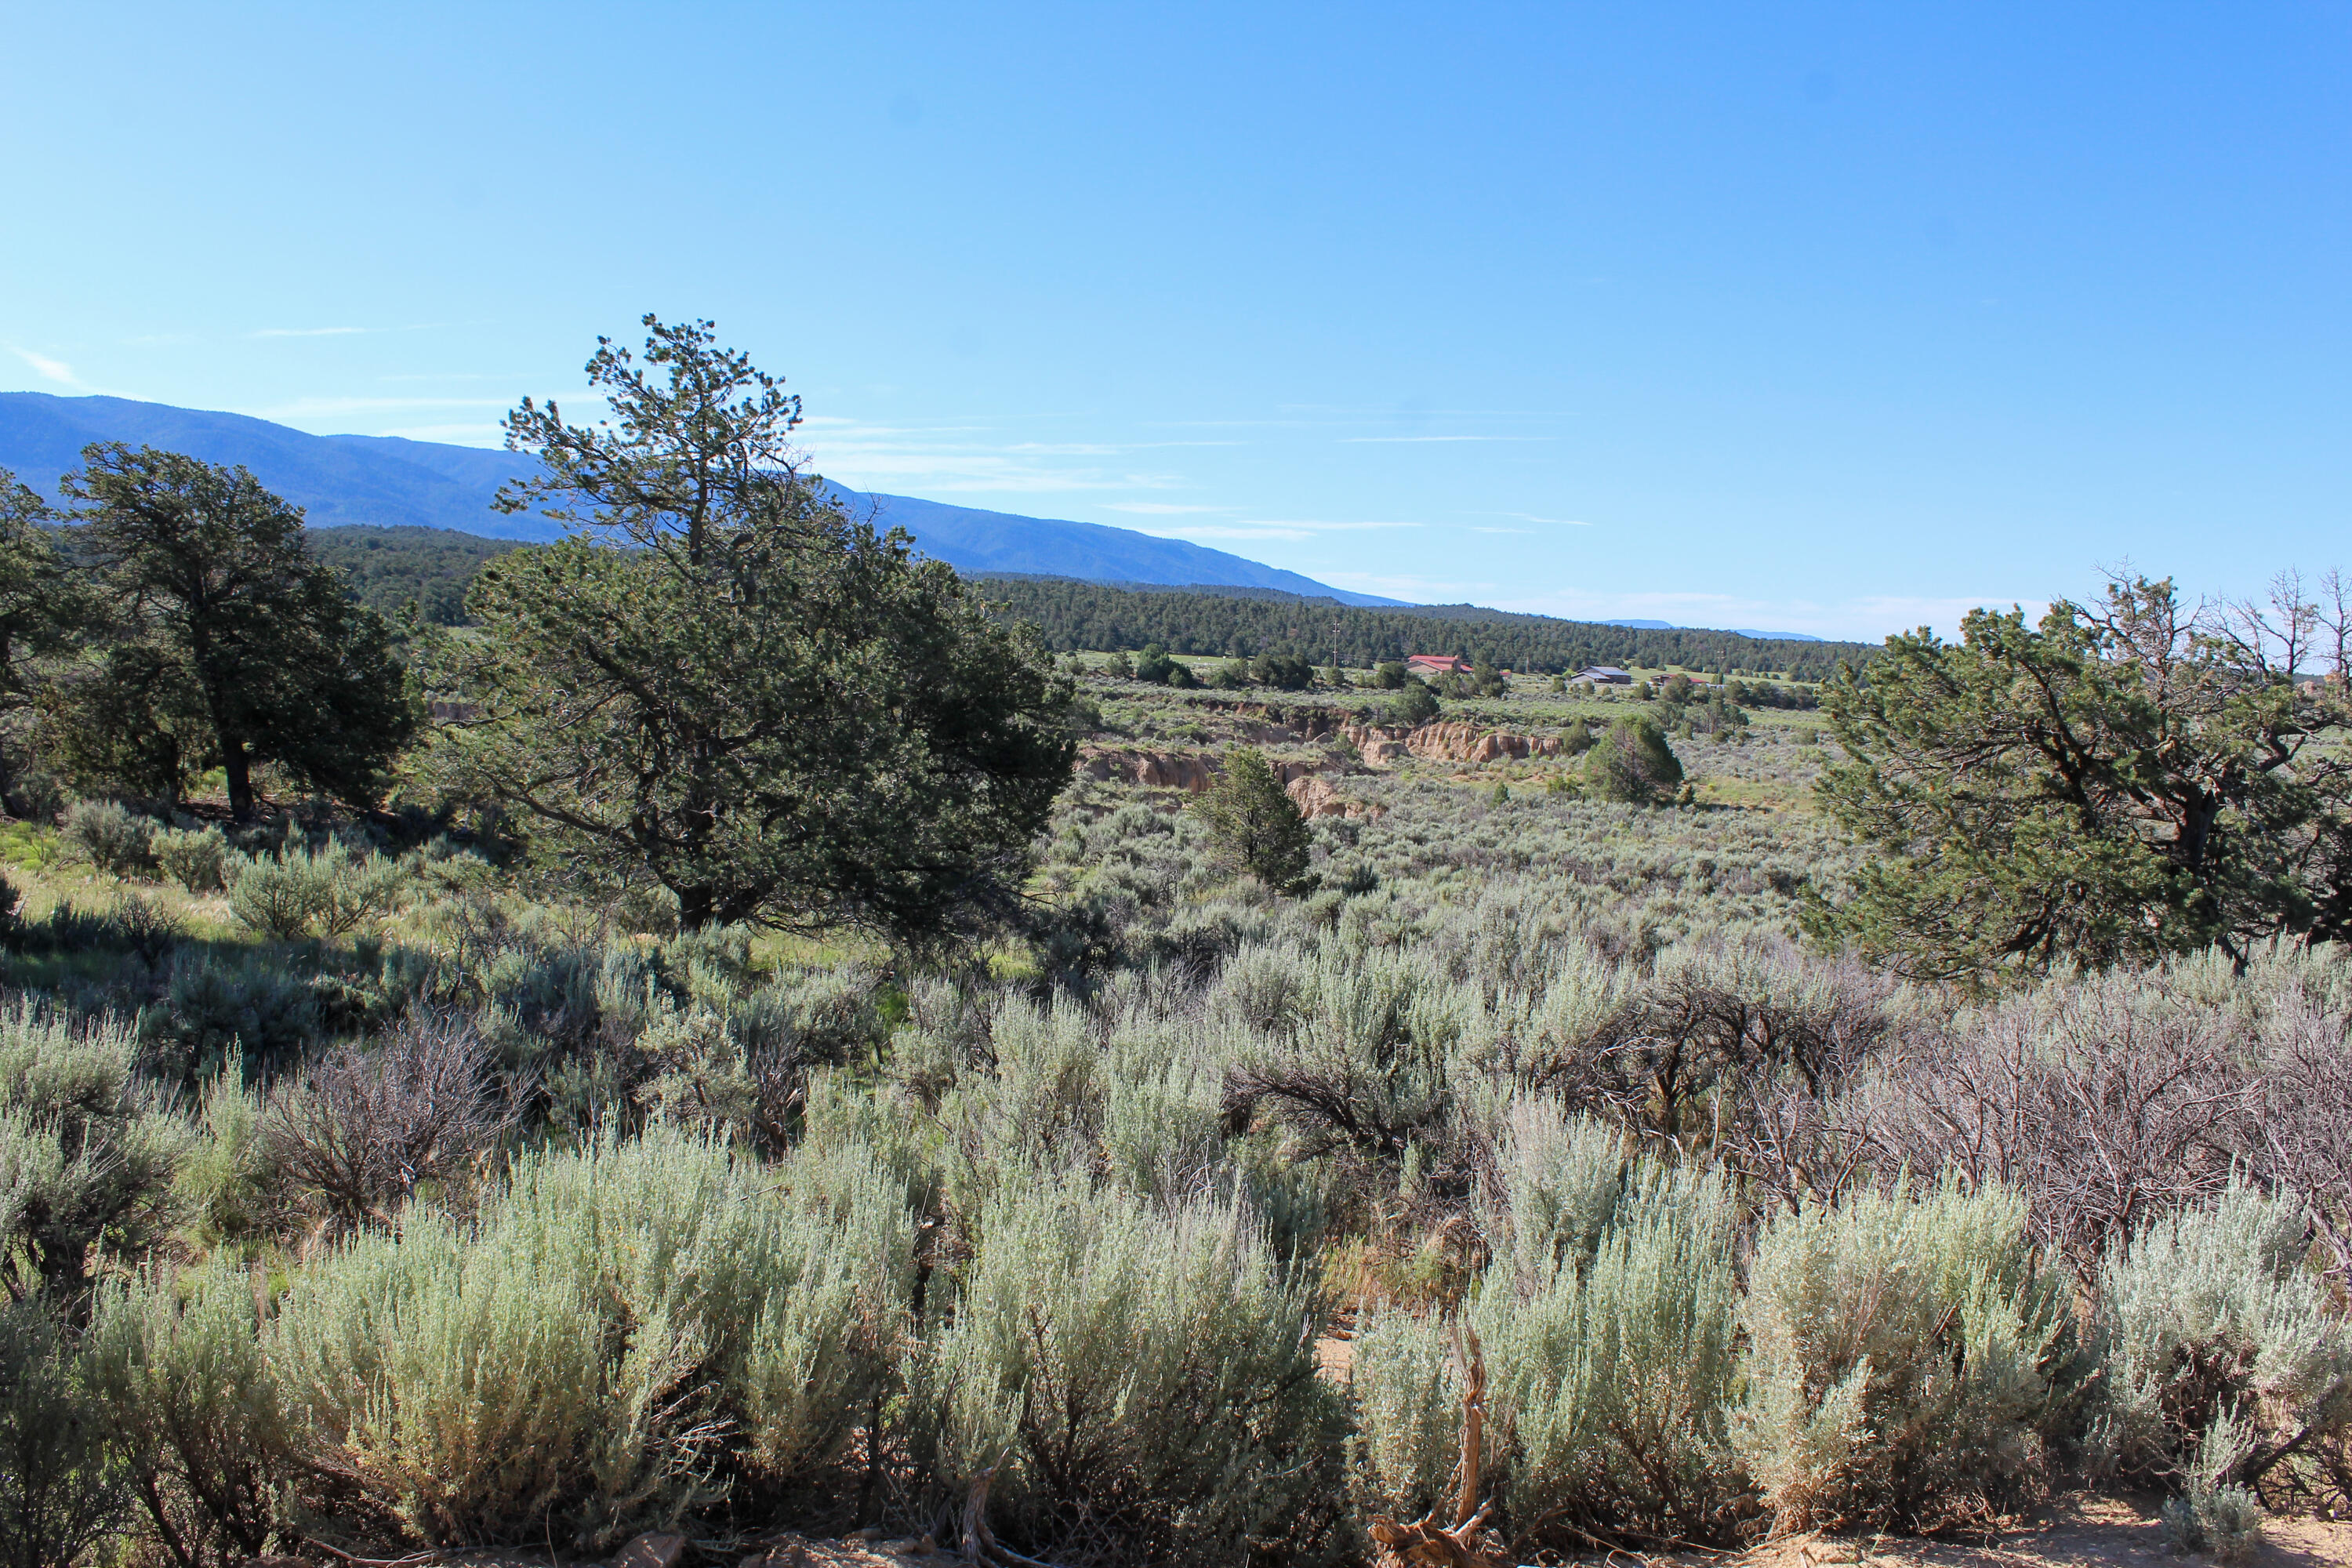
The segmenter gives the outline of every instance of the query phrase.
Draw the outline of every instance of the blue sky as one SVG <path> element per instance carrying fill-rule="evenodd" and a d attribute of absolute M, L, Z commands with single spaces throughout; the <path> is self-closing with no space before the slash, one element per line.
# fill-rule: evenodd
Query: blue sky
<path fill-rule="evenodd" d="M 2352 6 L 2333 5 L 36 5 L 18 0 L 0 35 L 0 384 L 237 409 L 303 427 L 496 444 L 498 415 L 522 393 L 573 395 L 595 333 L 627 334 L 641 312 L 706 316 L 806 397 L 816 466 L 860 487 L 1173 533 L 1365 591 L 1537 610 L 1874 637 L 1980 604 L 2087 594 L 2125 561 L 2206 592 L 2248 592 L 2279 566 L 2352 565 Z"/>

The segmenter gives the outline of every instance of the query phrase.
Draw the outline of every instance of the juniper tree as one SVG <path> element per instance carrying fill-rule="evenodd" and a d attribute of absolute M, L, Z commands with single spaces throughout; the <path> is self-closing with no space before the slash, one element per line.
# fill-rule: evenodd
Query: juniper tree
<path fill-rule="evenodd" d="M 26 659 L 59 650 L 88 612 L 87 594 L 58 552 L 53 534 L 56 518 L 45 500 L 5 468 L 0 468 L 0 709 L 19 707 L 29 694 Z"/>
<path fill-rule="evenodd" d="M 569 530 L 563 542 L 487 563 L 467 600 L 483 637 L 454 646 L 447 676 L 480 710 L 446 736 L 461 775 L 536 818 L 559 844 L 614 871 L 650 878 L 675 894 L 688 928 L 741 920 L 804 927 L 850 921 L 915 940 L 958 932 L 1013 897 L 1025 848 L 1070 773 L 1076 747 L 1063 719 L 1072 689 L 1031 633 L 997 625 L 946 564 L 916 559 L 902 531 L 881 534 L 801 468 L 789 441 L 801 405 L 740 353 L 719 348 L 709 322 L 667 326 L 649 315 L 644 362 L 603 338 L 586 370 L 614 417 L 582 426 L 527 398 L 506 420 L 509 447 L 537 456 L 545 473 L 500 493 L 506 510 L 537 507 Z"/>
<path fill-rule="evenodd" d="M 8 728 L 0 731 L 0 799 L 14 800 L 20 763 L 15 724 L 34 698 L 37 661 L 65 650 L 89 612 L 84 584 L 69 570 L 54 540 L 55 515 L 41 496 L 0 468 L 0 719 Z"/>
<path fill-rule="evenodd" d="M 1621 719 L 1585 752 L 1584 776 L 1587 788 L 1598 798 L 1629 804 L 1654 804 L 1664 793 L 1683 780 L 1685 771 L 1656 721 L 1645 714 Z"/>
<path fill-rule="evenodd" d="M 1196 806 L 1219 845 L 1270 887 L 1287 892 L 1300 885 L 1307 876 L 1311 839 L 1305 818 L 1262 753 L 1251 748 L 1237 748 L 1226 753 L 1223 774 Z"/>
<path fill-rule="evenodd" d="M 104 649 L 50 694 L 60 750 L 83 771 L 176 797 L 201 768 L 221 766 L 232 811 L 242 818 L 253 810 L 253 767 L 273 762 L 308 786 L 354 803 L 373 804 L 391 761 L 414 731 L 414 710 L 385 621 L 351 600 L 340 574 L 308 552 L 301 511 L 268 490 L 243 467 L 220 468 L 178 453 L 100 442 L 83 449 L 84 468 L 62 482 L 85 529 L 74 542 L 90 566 L 104 620 Z"/>
<path fill-rule="evenodd" d="M 1889 638 L 1884 656 L 1826 684 L 1822 702 L 1845 762 L 1826 771 L 1817 787 L 1828 814 L 1885 857 L 1860 872 L 1851 899 L 1811 910 L 1814 933 L 1888 960 L 1909 975 L 1947 978 L 2071 962 L 2096 965 L 2217 946 L 2242 966 L 2253 943 L 2276 936 L 2326 942 L 2352 935 L 2352 764 L 2341 744 L 2352 718 L 2344 681 L 2352 586 L 2329 576 L 2323 609 L 2292 576 L 2278 582 L 2268 604 L 2182 605 L 2170 581 L 2119 580 L 2098 609 L 2060 601 L 2034 626 L 2019 610 L 1971 612 L 1956 645 L 1926 631 Z"/>

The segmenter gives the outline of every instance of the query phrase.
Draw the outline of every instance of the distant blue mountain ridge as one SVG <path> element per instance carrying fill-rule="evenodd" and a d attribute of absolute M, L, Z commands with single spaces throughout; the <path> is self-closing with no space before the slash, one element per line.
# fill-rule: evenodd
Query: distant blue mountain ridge
<path fill-rule="evenodd" d="M 1821 641 L 1824 639 L 1811 634 L 1789 632 L 1775 632 L 1741 628 L 1726 628 L 1735 635 L 1763 640 Z M 1682 627 L 1678 624 L 1653 619 L 1616 619 L 1594 623 L 1601 625 L 1634 629 L 1673 630 L 1681 629 L 1708 629 Z"/>
<path fill-rule="evenodd" d="M 54 501 L 59 477 L 79 467 L 81 449 L 93 441 L 114 441 L 184 452 L 212 463 L 243 465 L 269 488 L 303 509 L 311 526 L 425 526 L 496 538 L 539 542 L 559 537 L 560 528 L 541 516 L 499 513 L 489 503 L 502 484 L 537 473 L 537 460 L 518 453 L 384 437 L 315 436 L 257 417 L 97 395 L 68 397 L 26 392 L 0 394 L 0 466 Z M 1406 602 L 1339 589 L 1303 575 L 1200 545 L 1100 524 L 1043 519 L 832 486 L 845 502 L 883 528 L 904 527 L 922 552 L 969 574 L 1058 576 L 1111 584 L 1253 589 L 1334 600 L 1353 606 L 1410 607 Z M 1627 619 L 1599 623 L 1638 629 L 1683 629 L 1664 621 Z M 1808 634 L 1739 630 L 1738 636 L 1819 642 Z"/>
<path fill-rule="evenodd" d="M 425 526 L 496 538 L 542 541 L 560 536 L 558 527 L 541 516 L 498 513 L 489 503 L 502 483 L 538 472 L 537 461 L 519 453 L 381 437 L 314 436 L 259 418 L 109 397 L 0 393 L 0 466 L 55 501 L 58 477 L 79 467 L 81 448 L 99 440 L 182 451 L 212 463 L 243 465 L 268 488 L 302 508 L 311 526 Z M 836 493 L 882 528 L 904 527 L 922 552 L 965 572 L 1050 574 L 1095 581 L 1270 589 L 1360 605 L 1398 605 L 1402 601 L 1353 593 L 1221 551 L 1107 525 L 1033 518 L 891 495 L 859 493 L 836 485 Z"/>

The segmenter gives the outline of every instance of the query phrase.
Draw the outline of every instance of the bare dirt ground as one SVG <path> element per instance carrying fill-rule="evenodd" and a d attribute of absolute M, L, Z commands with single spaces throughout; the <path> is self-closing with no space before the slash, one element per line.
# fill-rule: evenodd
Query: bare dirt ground
<path fill-rule="evenodd" d="M 1680 1553 L 1652 1555 L 1624 1552 L 1580 1560 L 1591 1568 L 2194 1568 L 2203 1560 L 2171 1555 L 2164 1542 L 2154 1500 L 2084 1495 L 2063 1499 L 1990 1542 L 1806 1535 L 1785 1539 L 1738 1554 Z M 902 1568 L 916 1563 L 951 1568 L 961 1557 L 908 1541 L 814 1541 L 792 1538 L 759 1563 L 748 1558 L 743 1568 Z M 2247 1568 L 2352 1568 L 2352 1522 L 2273 1517 L 2265 1523 L 2263 1546 Z"/>
<path fill-rule="evenodd" d="M 1693 1567 L 1706 1562 L 1721 1568 L 2152 1568 L 2160 1563 L 2191 1565 L 2203 1560 L 2172 1555 L 2165 1542 L 2155 1500 L 2079 1494 L 2059 1500 L 1990 1542 L 1927 1541 L 1892 1538 L 1852 1539 L 1807 1535 L 1773 1542 L 1734 1557 L 1678 1556 L 1653 1561 Z M 2352 1564 L 2352 1522 L 2274 1516 L 2264 1522 L 2264 1542 L 2247 1568 L 2338 1568 Z"/>

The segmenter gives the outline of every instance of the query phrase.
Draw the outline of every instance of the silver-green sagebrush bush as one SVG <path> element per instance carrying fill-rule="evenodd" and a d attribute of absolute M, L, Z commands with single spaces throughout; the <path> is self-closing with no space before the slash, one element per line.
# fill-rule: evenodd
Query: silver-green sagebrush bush
<path fill-rule="evenodd" d="M 200 1563 L 254 1558 L 271 1552 L 291 1522 L 280 1517 L 289 1481 L 285 1416 L 267 1360 L 255 1280 L 225 1254 L 175 1278 L 168 1268 L 145 1269 L 100 1289 L 89 1340 L 92 1388 L 103 1401 L 151 1528 L 187 1560 Z"/>
<path fill-rule="evenodd" d="M 91 1389 L 89 1359 L 59 1325 L 54 1309 L 44 1300 L 0 1303 L 0 1560 L 23 1568 L 66 1568 L 116 1528 L 130 1510 L 131 1475 L 100 1397 Z"/>
<path fill-rule="evenodd" d="M 1836 1205 L 1807 1204 L 1769 1222 L 1757 1238 L 1740 1322 L 1747 1338 L 1744 1398 L 1733 1414 L 1732 1445 L 1780 1530 L 1860 1523 L 1916 1527 L 1987 1515 L 2001 1501 L 2042 1478 L 2050 1440 L 2065 1416 L 2068 1321 L 2063 1289 L 2035 1260 L 2023 1199 L 1999 1185 L 1968 1190 L 1948 1181 L 1927 1190 L 1860 1194 Z"/>
<path fill-rule="evenodd" d="M 1486 1346 L 1496 1428 L 1507 1443 L 1507 1505 L 1512 1536 L 1522 1542 L 1570 1545 L 1596 1531 L 1699 1541 L 1728 1539 L 1740 1487 L 1729 1437 L 1727 1412 L 1739 1373 L 1734 1348 L 1738 1291 L 1732 1250 L 1737 1215 L 1720 1176 L 1643 1157 L 1627 1163 L 1622 1194 L 1588 1249 L 1572 1242 L 1533 1281 L 1507 1264 L 1490 1276 L 1472 1311 Z"/>
<path fill-rule="evenodd" d="M 13 1300 L 45 1292 L 70 1298 L 84 1287 L 94 1253 L 135 1257 L 169 1229 L 177 1215 L 171 1177 L 188 1141 L 184 1125 L 157 1103 L 158 1097 L 135 1076 L 136 1046 L 127 1027 L 104 1020 L 78 1026 L 64 1015 L 26 1000 L 0 1005 L 0 1282 Z"/>
<path fill-rule="evenodd" d="M 299 1272 L 273 1331 L 272 1357 L 304 1465 L 354 1489 L 411 1536 L 436 1544 L 541 1540 L 550 1529 L 590 1550 L 714 1500 L 730 1433 L 742 1430 L 755 1463 L 785 1473 L 829 1457 L 847 1436 L 896 1352 L 892 1325 L 908 1280 L 912 1222 L 878 1171 L 844 1164 L 793 1191 L 723 1145 L 656 1127 L 636 1141 L 600 1140 L 577 1154 L 528 1156 L 471 1227 L 413 1210 L 397 1238 L 371 1232 Z"/>
<path fill-rule="evenodd" d="M 60 826 L 60 838 L 78 858 L 105 875 L 126 879 L 144 873 L 152 864 L 150 849 L 154 825 L 151 820 L 111 800 L 79 800 L 68 806 Z"/>
<path fill-rule="evenodd" d="M 2115 1243 L 2102 1263 L 2091 1343 L 2100 1369 L 2092 1411 L 2092 1457 L 2103 1468 L 2208 1500 L 2220 1489 L 2254 1485 L 2352 1425 L 2352 1336 L 2324 1280 L 2311 1268 L 2304 1205 L 2231 1184 L 2212 1205 L 2158 1217 L 2127 1242 Z"/>
<path fill-rule="evenodd" d="M 1047 1556 L 1066 1547 L 1122 1542 L 1132 1562 L 1234 1562 L 1262 1555 L 1300 1563 L 1335 1556 L 1342 1543 L 1339 1500 L 1342 1424 L 1338 1396 L 1317 1376 L 1308 1291 L 1276 1258 L 1241 1205 L 1203 1201 L 1168 1211 L 1109 1186 L 1075 1181 L 1023 1183 L 1002 1189 L 981 1217 L 979 1244 L 954 1318 L 911 1373 L 916 1441 L 939 1486 L 956 1498 L 982 1469 L 1005 1460 L 992 1485 L 992 1518 L 997 1532 Z"/>
<path fill-rule="evenodd" d="M 1698 1541 L 1735 1539 L 1741 1480 L 1727 1427 L 1739 1372 L 1734 1342 L 1739 1293 L 1732 1250 L 1738 1214 L 1721 1180 L 1703 1171 L 1625 1154 L 1617 1132 L 1524 1100 L 1511 1107 L 1496 1157 L 1503 1205 L 1486 1216 L 1494 1258 L 1465 1312 L 1480 1344 L 1489 1388 L 1482 1488 L 1499 1492 L 1503 1531 L 1520 1551 L 1588 1544 L 1590 1531 Z M 1350 1477 L 1359 1513 L 1417 1518 L 1457 1488 L 1465 1339 L 1437 1314 L 1373 1313 L 1359 1330 L 1349 1383 L 1356 1426 Z"/>
<path fill-rule="evenodd" d="M 159 828 L 149 841 L 150 852 L 159 870 L 194 895 L 220 891 L 225 887 L 225 875 L 230 852 L 226 837 L 216 826 L 187 829 Z"/>
<path fill-rule="evenodd" d="M 236 858 L 228 877 L 227 892 L 231 913 L 248 929 L 266 936 L 290 942 L 310 935 L 341 937 L 391 914 L 406 886 L 408 876 L 397 862 L 372 850 L 357 857 L 336 847 L 315 848 L 290 843 L 270 855 Z"/>

